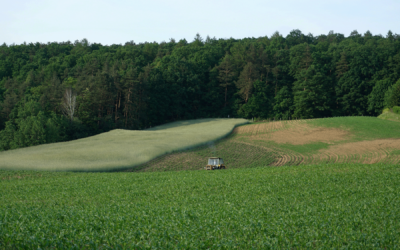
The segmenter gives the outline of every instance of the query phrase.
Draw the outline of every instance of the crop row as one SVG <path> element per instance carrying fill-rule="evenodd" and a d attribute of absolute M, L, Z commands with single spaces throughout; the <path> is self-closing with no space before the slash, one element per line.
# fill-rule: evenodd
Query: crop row
<path fill-rule="evenodd" d="M 78 173 L 20 172 L 0 171 L 0 249 L 38 248 L 115 249 L 163 249 L 170 248 L 201 249 L 216 248 L 220 249 L 313 248 L 323 248 L 394 249 L 400 247 L 400 169 L 398 165 L 329 164 L 329 165 L 234 169 L 223 171 L 195 171 L 136 173 Z"/>
<path fill-rule="evenodd" d="M 247 143 L 241 140 L 235 140 L 235 136 L 229 136 L 229 137 L 217 142 L 193 149 L 168 155 L 165 155 L 138 167 L 128 170 L 131 171 L 159 171 L 182 170 L 197 170 L 204 169 L 208 158 L 215 156 L 224 158 L 227 168 L 243 168 L 264 166 L 268 166 L 274 163 L 277 157 L 277 153 L 265 147 L 253 144 Z"/>

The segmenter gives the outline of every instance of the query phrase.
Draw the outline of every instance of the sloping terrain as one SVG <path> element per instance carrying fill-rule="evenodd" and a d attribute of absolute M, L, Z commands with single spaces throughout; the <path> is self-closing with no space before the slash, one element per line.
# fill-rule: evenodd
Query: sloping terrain
<path fill-rule="evenodd" d="M 190 170 L 203 169 L 209 157 L 214 156 L 223 157 L 228 168 L 235 168 L 265 166 L 273 166 L 326 163 L 344 163 L 348 162 L 359 163 L 376 163 L 380 162 L 397 164 L 400 160 L 400 142 L 399 123 L 372 117 L 340 117 L 332 118 L 255 123 L 237 127 L 230 136 L 216 143 L 189 150 L 160 157 L 136 168 L 132 168 L 128 171 L 157 171 L 180 170 Z"/>
<path fill-rule="evenodd" d="M 382 114 L 377 117 L 380 119 L 381 119 L 393 121 L 400 122 L 400 115 L 395 113 L 388 110 L 385 110 Z"/>
<path fill-rule="evenodd" d="M 80 171 L 106 171 L 122 169 L 142 164 L 162 155 L 176 151 L 182 150 L 193 147 L 222 138 L 229 134 L 236 126 L 248 122 L 243 119 L 199 119 L 172 123 L 140 131 L 123 130 L 119 129 L 86 138 L 68 142 L 49 144 L 2 152 L 0 154 L 0 169 L 10 169 L 15 170 L 20 169 L 31 170 Z"/>

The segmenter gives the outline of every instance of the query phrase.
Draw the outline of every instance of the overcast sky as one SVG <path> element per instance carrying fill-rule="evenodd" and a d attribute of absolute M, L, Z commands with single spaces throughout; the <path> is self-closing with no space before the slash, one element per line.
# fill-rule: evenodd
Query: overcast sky
<path fill-rule="evenodd" d="M 347 36 L 354 30 L 364 34 L 368 29 L 373 35 L 380 34 L 386 36 L 389 29 L 394 33 L 400 33 L 400 0 L 301 0 L 243 0 L 239 1 L 233 0 L 130 0 L 17 0 L 0 0 L 0 43 L 17 44 L 35 42 L 45 43 L 50 42 L 74 41 L 86 38 L 91 42 L 101 43 L 105 45 L 114 44 L 122 44 L 133 39 L 136 43 L 169 41 L 171 37 L 177 40 L 184 38 L 190 42 L 198 32 L 204 39 L 207 35 L 218 38 L 236 38 L 270 36 L 277 30 L 285 36 L 293 29 L 299 29 L 305 34 L 311 33 L 315 36 L 325 34 L 332 30 L 336 33 L 341 33 Z"/>

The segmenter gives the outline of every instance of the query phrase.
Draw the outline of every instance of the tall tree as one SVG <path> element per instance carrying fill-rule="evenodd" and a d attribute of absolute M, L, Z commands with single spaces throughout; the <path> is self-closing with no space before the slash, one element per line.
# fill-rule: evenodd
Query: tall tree
<path fill-rule="evenodd" d="M 227 100 L 228 88 L 232 83 L 235 76 L 235 74 L 232 60 L 230 55 L 227 54 L 224 58 L 222 62 L 217 68 L 219 72 L 218 75 L 218 79 L 220 82 L 220 86 L 224 88 L 225 90 L 224 107 L 228 106 L 227 105 Z"/>
<path fill-rule="evenodd" d="M 256 68 L 254 64 L 250 62 L 248 62 L 245 66 L 241 72 L 238 80 L 236 83 L 237 88 L 239 89 L 239 93 L 246 104 L 251 95 L 253 90 L 253 85 L 254 81 L 258 79 L 259 75 L 259 73 Z"/>

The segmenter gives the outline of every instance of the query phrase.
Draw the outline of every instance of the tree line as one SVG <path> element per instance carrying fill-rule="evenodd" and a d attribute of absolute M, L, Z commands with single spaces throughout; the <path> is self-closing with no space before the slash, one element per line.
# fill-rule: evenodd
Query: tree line
<path fill-rule="evenodd" d="M 75 42 L 14 44 L 0 46 L 0 151 L 45 143 L 77 139 L 118 128 L 129 129 L 142 129 L 177 120 L 216 117 L 233 117 L 275 119 L 311 118 L 341 116 L 377 115 L 386 107 L 397 106 L 400 93 L 400 36 L 389 31 L 386 36 L 372 34 L 368 31 L 363 35 L 354 30 L 347 38 L 342 34 L 331 32 L 326 35 L 305 35 L 299 30 L 294 30 L 285 37 L 277 32 L 270 37 L 235 39 L 202 38 L 198 33 L 191 43 L 185 40 L 136 44 L 133 40 L 124 44 L 106 46 L 83 39 Z"/>

